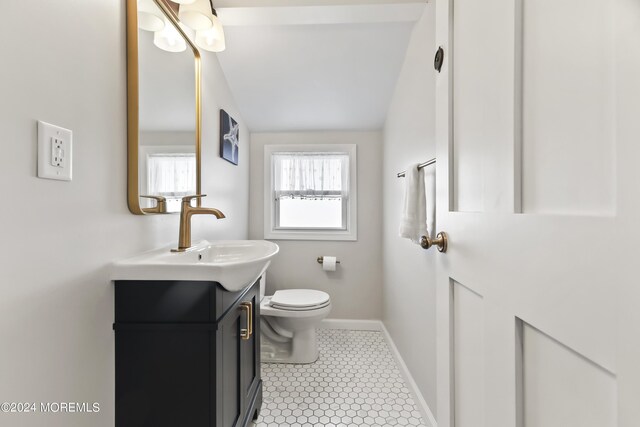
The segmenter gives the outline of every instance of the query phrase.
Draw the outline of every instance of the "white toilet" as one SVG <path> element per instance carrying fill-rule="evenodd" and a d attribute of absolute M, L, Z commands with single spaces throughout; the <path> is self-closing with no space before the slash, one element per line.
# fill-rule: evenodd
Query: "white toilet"
<path fill-rule="evenodd" d="M 281 290 L 275 292 L 273 296 L 265 296 L 266 279 L 263 274 L 260 285 L 261 343 L 261 356 L 263 362 L 274 363 L 286 363 L 303 364 L 315 362 L 318 358 L 316 327 L 331 311 L 331 304 L 329 295 L 322 291 L 303 289 Z"/>

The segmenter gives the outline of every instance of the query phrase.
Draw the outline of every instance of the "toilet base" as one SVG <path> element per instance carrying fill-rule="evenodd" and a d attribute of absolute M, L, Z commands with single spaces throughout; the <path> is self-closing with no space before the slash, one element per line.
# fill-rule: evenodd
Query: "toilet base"
<path fill-rule="evenodd" d="M 262 333 L 261 340 L 261 358 L 263 363 L 279 363 L 302 364 L 307 364 L 315 362 L 319 358 L 319 353 L 317 347 L 317 334 L 315 328 L 294 332 L 293 337 L 285 342 L 277 342 L 271 339 L 266 335 Z"/>

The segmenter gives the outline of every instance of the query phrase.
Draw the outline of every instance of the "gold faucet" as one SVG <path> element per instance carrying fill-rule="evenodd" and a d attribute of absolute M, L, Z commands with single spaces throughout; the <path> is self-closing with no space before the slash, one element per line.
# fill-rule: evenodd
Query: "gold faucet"
<path fill-rule="evenodd" d="M 183 252 L 188 250 L 191 246 L 191 218 L 193 215 L 206 214 L 214 215 L 217 219 L 225 218 L 225 215 L 219 210 L 214 208 L 196 207 L 191 206 L 191 201 L 192 199 L 205 197 L 207 195 L 190 195 L 182 198 L 178 247 L 177 249 L 172 249 L 172 252 Z"/>
<path fill-rule="evenodd" d="M 143 212 L 148 213 L 167 213 L 167 209 L 166 198 L 162 196 L 141 195 L 140 198 L 147 198 L 156 200 L 157 203 L 155 207 L 147 208 L 142 208 Z"/>

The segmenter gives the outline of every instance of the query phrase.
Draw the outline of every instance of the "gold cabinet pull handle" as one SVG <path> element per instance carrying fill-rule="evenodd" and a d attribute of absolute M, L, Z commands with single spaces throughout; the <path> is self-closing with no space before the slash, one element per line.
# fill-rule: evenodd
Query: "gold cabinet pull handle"
<path fill-rule="evenodd" d="M 253 303 L 251 302 L 249 302 L 249 332 L 250 336 L 252 336 L 254 331 L 254 327 L 253 308 Z"/>
<path fill-rule="evenodd" d="M 138 197 L 145 198 L 153 199 L 160 202 L 161 201 L 166 201 L 166 197 L 162 196 L 145 195 L 141 195 Z"/>
<path fill-rule="evenodd" d="M 448 243 L 448 235 L 444 232 L 439 232 L 434 240 L 426 236 L 421 236 L 420 242 L 421 248 L 428 249 L 435 245 L 438 249 L 438 251 L 444 253 L 447 251 Z"/>
<path fill-rule="evenodd" d="M 253 306 L 252 302 L 242 302 L 240 305 L 243 310 L 245 310 L 246 317 L 247 321 L 247 328 L 241 328 L 241 338 L 244 340 L 248 340 L 253 333 Z"/>

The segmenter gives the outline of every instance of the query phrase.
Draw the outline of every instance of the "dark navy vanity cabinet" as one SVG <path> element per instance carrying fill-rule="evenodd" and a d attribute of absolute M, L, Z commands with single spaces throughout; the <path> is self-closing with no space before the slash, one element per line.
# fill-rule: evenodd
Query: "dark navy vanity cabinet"
<path fill-rule="evenodd" d="M 244 427 L 257 416 L 262 402 L 262 384 L 260 376 L 259 282 L 239 292 L 229 292 L 215 282 L 177 281 L 130 281 L 120 280 L 115 282 L 115 347 L 116 427 Z"/>

